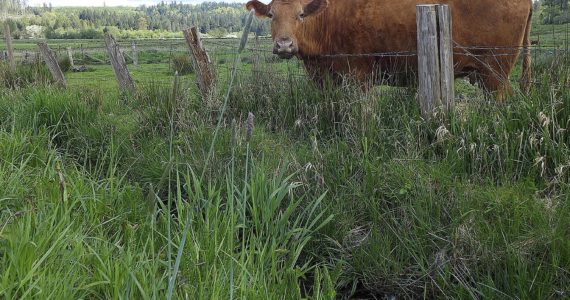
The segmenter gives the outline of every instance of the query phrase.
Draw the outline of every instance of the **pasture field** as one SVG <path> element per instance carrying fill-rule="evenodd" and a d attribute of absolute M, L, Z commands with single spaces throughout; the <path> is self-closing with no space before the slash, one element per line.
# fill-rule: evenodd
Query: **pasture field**
<path fill-rule="evenodd" d="M 164 85 L 171 85 L 176 70 L 175 65 L 178 58 L 185 58 L 184 64 L 190 65 L 187 43 L 182 39 L 150 40 L 122 40 L 117 41 L 124 53 L 132 76 L 136 83 L 152 82 Z M 106 51 L 104 40 L 49 40 L 48 45 L 56 54 L 60 62 L 64 61 L 63 65 L 67 65 L 67 47 L 72 48 L 74 61 L 77 66 L 84 66 L 88 67 L 88 72 L 82 73 L 66 72 L 66 78 L 71 88 L 81 88 L 85 86 L 97 87 L 108 93 L 113 93 L 117 91 L 117 84 Z M 270 40 L 261 37 L 255 47 L 250 46 L 246 54 L 241 56 L 241 62 L 240 71 L 252 72 L 253 64 L 253 56 L 259 56 L 259 64 L 266 62 L 271 63 L 271 72 L 292 72 L 298 75 L 304 75 L 299 62 L 286 62 L 275 59 L 271 54 Z M 235 58 L 234 50 L 236 43 L 236 39 L 208 39 L 203 40 L 221 81 L 227 80 Z M 39 59 L 37 45 L 38 40 L 15 40 L 14 45 L 16 61 L 28 64 L 32 64 Z M 140 67 L 133 67 L 132 62 L 132 53 L 131 46 L 133 41 L 136 43 Z M 185 72 L 181 77 L 189 82 L 196 80 L 192 72 Z"/>
<path fill-rule="evenodd" d="M 145 299 L 370 299 L 387 297 L 423 299 L 559 299 L 570 297 L 570 58 L 565 55 L 535 55 L 533 88 L 529 96 L 517 92 L 503 104 L 485 100 L 477 89 L 458 79 L 458 106 L 450 116 L 438 121 L 422 120 L 414 89 L 380 87 L 367 94 L 349 84 L 317 90 L 304 76 L 296 61 L 275 61 L 263 51 L 258 57 L 248 49 L 238 61 L 232 49 L 213 40 L 209 49 L 219 77 L 215 96 L 205 102 L 198 94 L 192 73 L 175 78 L 176 58 L 187 50 L 173 51 L 155 41 L 141 47 L 141 68 L 130 67 L 138 89 L 132 93 L 118 93 L 112 70 L 104 63 L 105 55 L 94 51 L 85 60 L 89 72 L 66 72 L 69 89 L 53 87 L 43 64 L 21 64 L 15 74 L 0 64 L 0 299 L 76 299 L 80 298 Z"/>
<path fill-rule="evenodd" d="M 534 18 L 531 31 L 531 40 L 538 42 L 541 47 L 559 47 L 566 48 L 569 46 L 570 38 L 570 24 L 538 24 L 538 18 Z"/>

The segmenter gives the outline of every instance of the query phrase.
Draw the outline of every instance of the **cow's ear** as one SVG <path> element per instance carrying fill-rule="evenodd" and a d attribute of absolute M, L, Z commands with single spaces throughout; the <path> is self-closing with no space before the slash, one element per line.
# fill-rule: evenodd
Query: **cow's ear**
<path fill-rule="evenodd" d="M 305 4 L 303 12 L 304 16 L 308 16 L 313 14 L 317 14 L 323 11 L 328 5 L 328 0 L 302 0 L 303 4 L 304 2 Z"/>
<path fill-rule="evenodd" d="M 246 9 L 249 11 L 254 8 L 256 16 L 261 17 L 268 17 L 268 16 L 270 9 L 270 5 L 268 5 L 264 4 L 257 0 L 251 0 L 253 1 L 249 1 L 246 5 Z"/>

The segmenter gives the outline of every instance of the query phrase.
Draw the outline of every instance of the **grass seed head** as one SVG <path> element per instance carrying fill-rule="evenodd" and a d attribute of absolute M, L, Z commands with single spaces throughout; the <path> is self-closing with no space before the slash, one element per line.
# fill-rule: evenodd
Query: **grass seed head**
<path fill-rule="evenodd" d="M 253 134 L 254 124 L 254 117 L 253 113 L 249 112 L 248 115 L 248 117 L 246 123 L 246 141 L 248 142 L 250 141 Z"/>

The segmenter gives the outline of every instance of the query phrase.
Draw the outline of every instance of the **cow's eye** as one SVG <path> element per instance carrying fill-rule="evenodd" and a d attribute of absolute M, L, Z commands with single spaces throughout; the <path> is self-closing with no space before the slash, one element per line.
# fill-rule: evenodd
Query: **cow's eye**
<path fill-rule="evenodd" d="M 267 14 L 267 15 L 269 18 L 273 18 L 274 15 L 273 12 L 269 11 Z"/>
<path fill-rule="evenodd" d="M 302 11 L 299 15 L 299 18 L 302 19 L 305 17 L 305 13 L 303 12 Z"/>

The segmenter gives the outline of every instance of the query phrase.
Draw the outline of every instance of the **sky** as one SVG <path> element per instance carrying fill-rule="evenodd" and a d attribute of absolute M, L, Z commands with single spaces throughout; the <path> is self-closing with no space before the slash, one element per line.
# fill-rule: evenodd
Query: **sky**
<path fill-rule="evenodd" d="M 106 6 L 131 6 L 148 5 L 155 4 L 161 2 L 160 0 L 28 0 L 27 3 L 31 6 L 40 6 L 44 3 L 51 3 L 53 7 L 62 6 L 101 6 L 105 3 Z M 207 0 L 209 2 L 217 2 L 240 3 L 244 3 L 248 0 Z M 202 2 L 206 2 L 206 0 L 177 0 L 176 2 L 181 2 L 187 4 L 197 4 Z M 164 0 L 168 3 L 172 1 L 169 0 Z"/>

